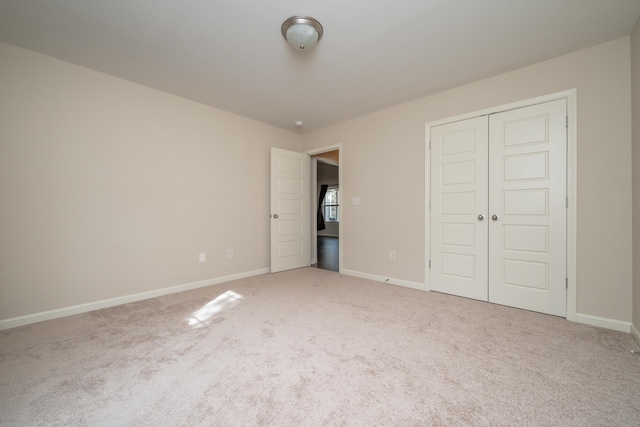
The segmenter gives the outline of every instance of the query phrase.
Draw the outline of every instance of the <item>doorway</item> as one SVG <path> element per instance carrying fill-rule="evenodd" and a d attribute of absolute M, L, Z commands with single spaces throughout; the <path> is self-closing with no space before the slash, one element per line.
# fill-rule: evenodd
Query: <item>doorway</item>
<path fill-rule="evenodd" d="M 334 146 L 321 148 L 316 150 L 305 152 L 311 156 L 311 204 L 312 208 L 311 229 L 311 255 L 313 267 L 339 272 L 342 265 L 342 247 L 341 234 L 343 226 L 343 217 L 340 204 L 341 200 L 342 169 L 340 151 L 340 144 Z"/>
<path fill-rule="evenodd" d="M 316 191 L 318 201 L 316 215 L 316 229 L 317 233 L 316 252 L 317 257 L 314 266 L 323 269 L 339 272 L 339 244 L 340 210 L 339 166 L 337 162 L 326 160 L 330 158 L 337 158 L 337 150 L 315 157 L 317 163 L 316 172 Z"/>

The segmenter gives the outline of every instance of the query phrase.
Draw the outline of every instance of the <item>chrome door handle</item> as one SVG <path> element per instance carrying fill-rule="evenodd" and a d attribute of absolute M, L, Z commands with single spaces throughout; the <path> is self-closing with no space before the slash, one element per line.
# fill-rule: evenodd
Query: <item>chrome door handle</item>
<path fill-rule="evenodd" d="M 279 218 L 278 217 L 278 214 L 274 214 L 273 217 L 275 219 Z"/>
<path fill-rule="evenodd" d="M 499 219 L 499 215 L 494 214 L 493 216 L 492 214 L 492 220 L 497 221 Z"/>
<path fill-rule="evenodd" d="M 480 220 L 481 221 L 485 219 L 485 215 L 481 214 L 479 215 L 478 216 L 478 220 Z"/>

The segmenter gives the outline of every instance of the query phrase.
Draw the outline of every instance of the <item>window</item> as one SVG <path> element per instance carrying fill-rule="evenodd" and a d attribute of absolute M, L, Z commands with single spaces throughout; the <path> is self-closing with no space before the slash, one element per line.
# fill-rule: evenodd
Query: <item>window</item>
<path fill-rule="evenodd" d="M 325 222 L 339 222 L 339 191 L 337 186 L 335 187 L 329 187 L 326 194 L 323 205 L 323 211 Z"/>

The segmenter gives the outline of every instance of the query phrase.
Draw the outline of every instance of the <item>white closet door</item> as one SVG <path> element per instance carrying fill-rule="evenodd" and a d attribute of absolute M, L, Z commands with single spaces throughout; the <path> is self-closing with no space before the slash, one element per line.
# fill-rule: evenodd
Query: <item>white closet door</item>
<path fill-rule="evenodd" d="M 566 317 L 566 121 L 566 101 L 560 100 L 491 115 L 489 123 L 489 301 L 510 306 Z"/>
<path fill-rule="evenodd" d="M 486 116 L 433 127 L 431 131 L 431 257 L 431 290 L 487 301 L 487 275 L 488 261 L 487 254 L 488 198 L 487 189 L 488 169 L 488 120 Z"/>

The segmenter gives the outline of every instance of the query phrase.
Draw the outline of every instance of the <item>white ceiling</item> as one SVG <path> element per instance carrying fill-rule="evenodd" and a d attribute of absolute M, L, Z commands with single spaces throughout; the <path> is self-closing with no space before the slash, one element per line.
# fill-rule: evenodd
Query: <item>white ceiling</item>
<path fill-rule="evenodd" d="M 295 131 L 294 120 L 304 120 L 304 131 L 310 131 L 360 115 L 630 34 L 640 14 L 640 0 L 184 0 L 0 0 L 0 40 L 283 128 Z M 302 52 L 294 51 L 281 36 L 280 27 L 285 18 L 299 14 L 308 15 L 320 20 L 326 33 L 313 50 Z"/>

